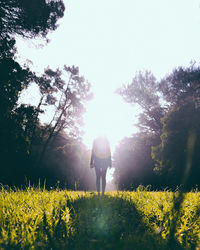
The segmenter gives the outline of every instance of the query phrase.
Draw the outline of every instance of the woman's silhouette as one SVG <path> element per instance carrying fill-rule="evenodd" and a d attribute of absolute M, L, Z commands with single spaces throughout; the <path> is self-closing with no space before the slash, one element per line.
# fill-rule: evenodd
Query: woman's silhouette
<path fill-rule="evenodd" d="M 111 156 L 110 145 L 108 139 L 104 136 L 100 136 L 94 140 L 93 145 L 92 151 L 90 164 L 91 168 L 95 167 L 96 175 L 96 186 L 98 194 L 99 196 L 100 194 L 100 177 L 102 177 L 102 194 L 104 194 L 106 185 L 106 176 L 107 168 L 112 166 Z"/>

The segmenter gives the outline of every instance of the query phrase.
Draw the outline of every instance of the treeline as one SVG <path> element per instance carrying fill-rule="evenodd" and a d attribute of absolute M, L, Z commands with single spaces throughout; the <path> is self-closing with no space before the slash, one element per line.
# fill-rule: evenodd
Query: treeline
<path fill-rule="evenodd" d="M 195 188 L 200 186 L 200 116 L 200 67 L 192 64 L 188 67 L 179 67 L 173 70 L 173 72 L 159 81 L 158 82 L 151 72 L 137 72 L 131 83 L 120 88 L 118 92 L 126 102 L 137 105 L 141 108 L 138 125 L 140 129 L 138 133 L 129 138 L 124 138 L 116 150 L 114 157 L 115 161 L 117 185 L 121 189 L 131 189 L 135 188 L 139 185 L 151 185 L 153 189 L 168 188 L 176 189 L 178 187 L 183 186 L 187 189 Z"/>
<path fill-rule="evenodd" d="M 89 153 L 85 146 L 81 143 L 80 137 L 81 133 L 82 115 L 84 111 L 84 103 L 91 98 L 90 85 L 84 77 L 80 76 L 78 66 L 67 67 L 65 64 L 62 69 L 53 70 L 49 68 L 45 69 L 43 74 L 39 76 L 29 69 L 28 65 L 21 65 L 17 62 L 16 57 L 17 50 L 15 36 L 19 35 L 27 39 L 39 37 L 46 39 L 48 32 L 56 29 L 58 19 L 63 17 L 65 8 L 62 0 L 52 1 L 37 0 L 31 1 L 9 0 L 0 0 L 0 108 L 0 183 L 4 185 L 7 184 L 13 186 L 27 185 L 29 181 L 33 184 L 38 184 L 39 178 L 41 183 L 46 182 L 46 187 L 53 187 L 59 184 L 59 186 L 74 189 L 86 189 L 94 187 L 94 179 L 91 172 L 88 167 L 89 157 Z M 20 95 L 24 89 L 27 89 L 31 84 L 35 84 L 39 88 L 40 100 L 37 106 L 27 105 L 20 103 Z M 40 121 L 40 116 L 44 111 L 52 106 L 51 119 L 49 123 L 42 125 Z"/>

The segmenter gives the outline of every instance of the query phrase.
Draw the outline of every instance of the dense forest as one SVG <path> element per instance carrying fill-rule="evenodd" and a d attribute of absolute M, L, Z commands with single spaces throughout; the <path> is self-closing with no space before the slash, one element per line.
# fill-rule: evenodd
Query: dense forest
<path fill-rule="evenodd" d="M 82 141 L 82 130 L 83 124 L 82 117 L 85 110 L 85 105 L 92 97 L 89 82 L 79 73 L 79 67 L 63 65 L 63 67 L 53 70 L 49 67 L 45 69 L 42 75 L 38 75 L 30 69 L 28 64 L 20 65 L 16 59 L 17 50 L 16 45 L 16 35 L 21 36 L 27 39 L 39 37 L 45 39 L 49 31 L 54 31 L 57 27 L 57 21 L 64 16 L 65 8 L 63 1 L 49 1 L 37 0 L 31 1 L 9 0 L 0 0 L 0 160 L 0 184 L 14 186 L 23 186 L 29 183 L 37 184 L 39 180 L 49 188 L 57 186 L 70 189 L 90 190 L 95 188 L 95 181 L 94 172 L 89 169 L 90 152 Z M 129 138 L 124 138 L 118 145 L 113 155 L 113 166 L 115 170 L 115 181 L 119 189 L 132 190 L 140 185 L 147 186 L 157 189 L 170 188 L 175 189 L 182 184 L 188 189 L 194 188 L 200 184 L 200 156 L 199 151 L 200 145 L 200 67 L 194 63 L 188 67 L 178 67 L 158 81 L 150 71 L 140 71 L 135 74 L 130 84 L 124 85 L 116 91 L 126 102 L 140 107 L 140 111 L 138 123 L 139 132 L 134 134 Z M 21 92 L 33 83 L 37 85 L 40 92 L 40 100 L 37 106 L 24 104 L 20 99 Z M 54 113 L 49 123 L 42 124 L 39 116 L 45 112 L 46 107 L 53 107 Z"/>
<path fill-rule="evenodd" d="M 175 189 L 182 185 L 188 189 L 197 187 L 200 183 L 199 179 L 200 169 L 199 144 L 200 140 L 199 136 L 200 120 L 200 101 L 199 96 L 200 92 L 200 68 L 193 63 L 188 68 L 178 67 L 158 82 L 151 72 L 138 72 L 134 77 L 131 83 L 118 90 L 118 93 L 123 97 L 126 102 L 136 104 L 140 106 L 142 111 L 139 116 L 139 120 L 138 125 L 140 129 L 139 133 L 135 134 L 130 138 L 125 138 L 115 152 L 116 176 L 120 188 L 130 189 L 142 184 L 146 186 L 150 185 L 155 189 L 168 187 Z"/>
<path fill-rule="evenodd" d="M 34 72 L 31 71 L 28 65 L 21 65 L 17 62 L 16 57 L 17 50 L 15 36 L 19 35 L 27 39 L 38 37 L 45 39 L 49 31 L 57 29 L 57 20 L 63 17 L 65 9 L 63 1 L 47 1 L 39 0 L 31 2 L 14 0 L 8 1 L 2 0 L 0 6 L 0 31 L 1 35 L 0 48 L 0 144 L 1 171 L 0 176 L 0 182 L 5 185 L 15 186 L 26 185 L 30 182 L 34 184 L 46 182 L 47 187 L 58 185 L 68 188 L 74 189 L 78 188 L 85 189 L 91 188 L 93 177 L 91 172 L 88 168 L 89 156 L 89 152 L 80 140 L 82 119 L 81 115 L 84 110 L 84 102 L 91 98 L 90 85 L 84 77 L 80 76 L 78 67 L 73 66 L 71 67 L 64 65 L 62 69 L 52 70 L 50 67 L 44 70 L 43 74 L 39 76 Z M 21 92 L 33 83 L 37 85 L 40 91 L 40 100 L 37 106 L 30 105 L 26 105 L 19 101 Z M 44 113 L 44 109 L 48 106 L 53 106 L 54 113 L 52 119 L 48 124 L 42 125 L 40 121 L 40 114 Z"/>

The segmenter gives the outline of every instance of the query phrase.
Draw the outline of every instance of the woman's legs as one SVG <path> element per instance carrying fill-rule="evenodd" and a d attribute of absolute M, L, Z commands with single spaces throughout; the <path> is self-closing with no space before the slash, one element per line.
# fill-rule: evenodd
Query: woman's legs
<path fill-rule="evenodd" d="M 102 177 L 102 194 L 104 194 L 106 185 L 106 176 L 107 168 L 101 168 L 95 167 L 96 175 L 96 186 L 98 194 L 100 194 L 100 177 Z"/>
<path fill-rule="evenodd" d="M 102 168 L 101 177 L 102 175 L 102 194 L 104 194 L 106 185 L 106 176 L 107 168 Z"/>
<path fill-rule="evenodd" d="M 101 169 L 97 167 L 95 167 L 96 175 L 96 186 L 98 194 L 100 194 L 100 183 Z"/>

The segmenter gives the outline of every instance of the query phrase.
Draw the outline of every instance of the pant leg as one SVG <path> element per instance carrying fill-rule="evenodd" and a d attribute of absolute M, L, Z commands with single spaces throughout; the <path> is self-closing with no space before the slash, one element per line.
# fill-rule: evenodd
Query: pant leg
<path fill-rule="evenodd" d="M 98 194 L 100 191 L 100 179 L 101 173 L 100 168 L 96 167 L 95 166 L 96 178 L 96 186 Z"/>
<path fill-rule="evenodd" d="M 106 184 L 106 176 L 107 168 L 102 168 L 102 173 L 101 171 L 102 179 L 102 192 L 104 195 Z"/>

